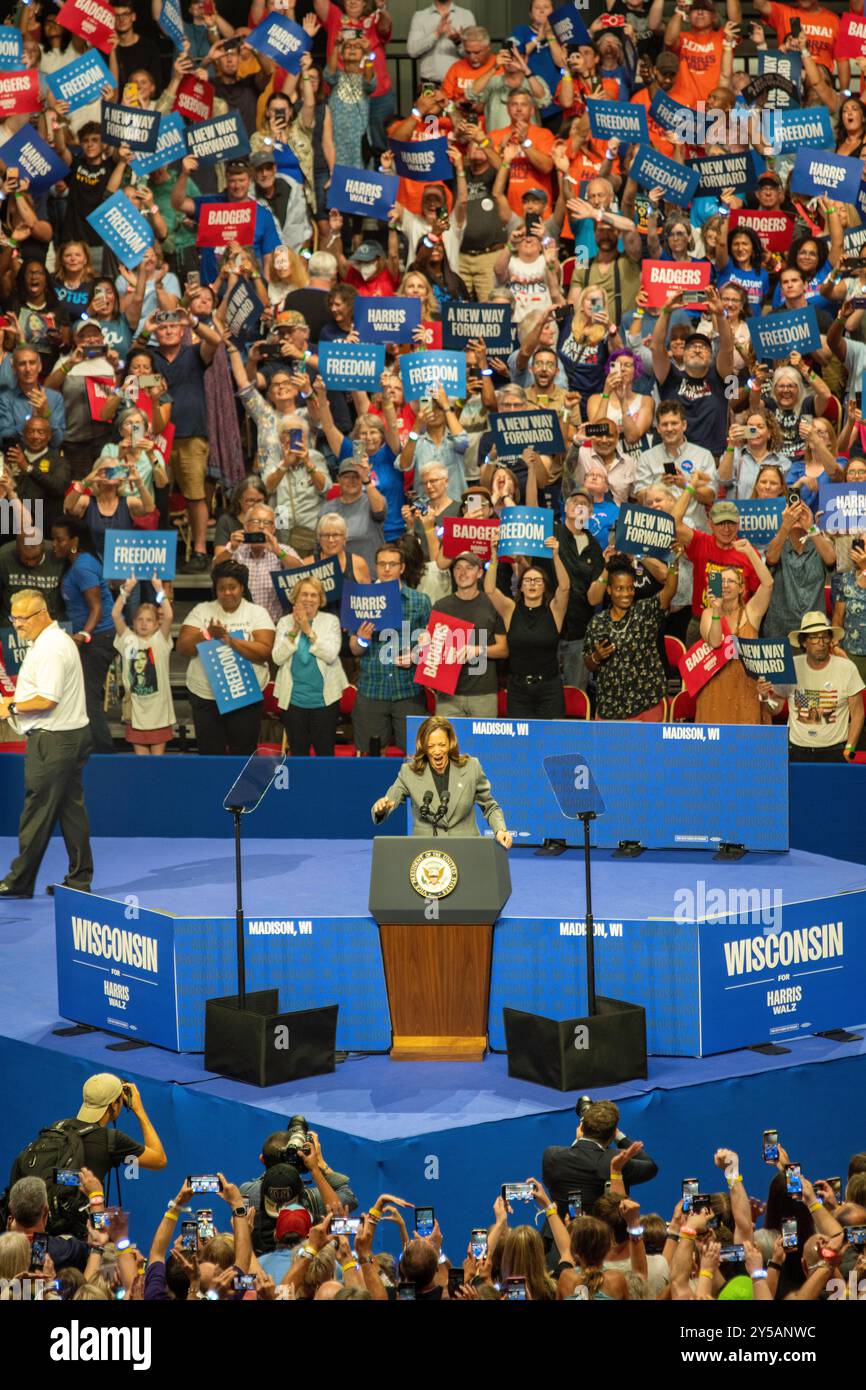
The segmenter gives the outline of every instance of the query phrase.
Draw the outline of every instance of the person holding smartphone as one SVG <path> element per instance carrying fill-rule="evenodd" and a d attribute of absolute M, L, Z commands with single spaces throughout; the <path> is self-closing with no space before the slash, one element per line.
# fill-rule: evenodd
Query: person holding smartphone
<path fill-rule="evenodd" d="M 726 448 L 719 461 L 718 478 L 737 499 L 747 499 L 755 495 L 754 489 L 760 471 L 766 467 L 775 466 L 784 480 L 792 469 L 792 460 L 782 452 L 782 431 L 775 417 L 762 410 L 749 413 L 744 423 L 733 424 L 729 429 Z"/>
<path fill-rule="evenodd" d="M 739 538 L 732 547 L 748 557 L 759 580 L 759 588 L 747 599 L 745 592 L 745 580 L 742 568 L 731 566 L 708 569 L 709 602 L 700 619 L 700 637 L 713 649 L 723 646 L 733 638 L 755 639 L 759 636 L 762 619 L 768 607 L 774 583 L 772 574 L 757 550 L 746 538 Z M 695 716 L 696 722 L 711 724 L 765 724 L 770 722 L 770 713 L 766 703 L 759 700 L 756 681 L 747 674 L 742 661 L 733 659 L 725 664 L 699 692 Z"/>

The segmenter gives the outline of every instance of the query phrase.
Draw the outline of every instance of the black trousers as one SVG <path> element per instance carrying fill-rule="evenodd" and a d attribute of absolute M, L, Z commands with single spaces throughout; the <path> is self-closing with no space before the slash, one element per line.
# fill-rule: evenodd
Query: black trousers
<path fill-rule="evenodd" d="M 88 821 L 82 786 L 82 770 L 92 750 L 91 732 L 86 728 L 70 731 L 36 731 L 28 737 L 24 765 L 25 797 L 19 824 L 19 853 L 11 865 L 6 881 L 15 892 L 32 893 L 37 873 L 55 826 L 59 822 L 69 858 L 69 866 L 65 882 L 71 887 L 90 888 L 93 870 Z"/>
<path fill-rule="evenodd" d="M 292 705 L 280 712 L 281 721 L 287 732 L 291 757 L 308 757 L 311 744 L 316 757 L 329 757 L 334 755 L 334 747 L 340 708 L 339 700 L 321 708 L 304 708 Z"/>
<path fill-rule="evenodd" d="M 789 762 L 838 763 L 844 762 L 844 743 L 840 743 L 827 747 L 802 747 L 789 743 Z"/>
<path fill-rule="evenodd" d="M 508 709 L 508 718 L 545 718 L 549 719 L 564 718 L 565 714 L 562 680 L 558 677 L 538 682 L 528 683 L 514 677 L 509 677 L 507 685 Z"/>
<path fill-rule="evenodd" d="M 248 756 L 254 752 L 257 746 L 263 708 L 263 700 L 224 715 L 220 714 L 215 700 L 204 699 L 190 692 L 189 698 L 192 709 L 197 748 L 199 755 L 218 756 L 228 754 L 238 756 Z"/>
<path fill-rule="evenodd" d="M 116 655 L 114 644 L 114 627 L 110 630 L 93 634 L 90 643 L 79 646 L 84 681 L 86 706 L 93 742 L 93 752 L 102 754 L 115 753 L 114 746 L 107 717 L 104 708 L 104 692 L 106 675 Z"/>

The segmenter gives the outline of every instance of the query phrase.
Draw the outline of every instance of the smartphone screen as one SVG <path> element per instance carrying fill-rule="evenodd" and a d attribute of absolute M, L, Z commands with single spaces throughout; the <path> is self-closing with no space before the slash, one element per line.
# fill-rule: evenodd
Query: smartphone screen
<path fill-rule="evenodd" d="M 30 1271 L 33 1272 L 43 1269 L 47 1252 L 47 1248 L 48 1238 L 47 1234 L 36 1233 L 32 1236 L 31 1243 L 31 1248 Z"/>
<path fill-rule="evenodd" d="M 713 598 L 721 599 L 722 595 L 722 572 L 719 570 L 709 570 L 707 573 L 707 586 L 709 594 Z"/>
<path fill-rule="evenodd" d="M 506 1202 L 519 1201 L 527 1202 L 532 1200 L 532 1189 L 530 1185 L 526 1183 L 510 1183 L 502 1185 L 501 1192 L 502 1197 Z"/>
<path fill-rule="evenodd" d="M 54 1169 L 54 1183 L 59 1186 L 78 1187 L 80 1179 L 78 1171 L 72 1170 Z"/>
<path fill-rule="evenodd" d="M 455 1289 L 463 1287 L 465 1280 L 464 1272 L 462 1268 L 451 1268 L 448 1272 L 448 1288 L 449 1296 Z"/>
<path fill-rule="evenodd" d="M 433 1206 L 415 1207 L 415 1229 L 419 1237 L 427 1237 L 432 1236 L 435 1222 L 435 1215 Z"/>
<path fill-rule="evenodd" d="M 568 1211 L 569 1217 L 573 1220 L 582 1215 L 582 1193 L 579 1191 L 573 1191 L 568 1193 L 567 1197 Z"/>
<path fill-rule="evenodd" d="M 488 1247 L 488 1231 L 484 1228 L 476 1228 L 471 1231 L 470 1245 L 473 1256 L 477 1259 L 482 1259 L 486 1258 Z"/>
<path fill-rule="evenodd" d="M 503 1290 L 505 1301 L 526 1301 L 526 1281 L 524 1277 L 513 1276 L 506 1279 L 503 1284 Z"/>
<path fill-rule="evenodd" d="M 688 1212 L 691 1208 L 691 1201 L 694 1196 L 698 1194 L 700 1185 L 698 1178 L 682 1178 L 682 1209 L 684 1213 Z"/>
<path fill-rule="evenodd" d="M 303 447 L 303 431 L 298 428 L 290 430 L 289 439 L 289 446 L 291 451 L 296 452 L 302 451 Z"/>
<path fill-rule="evenodd" d="M 416 1301 L 416 1286 L 412 1283 L 402 1282 L 397 1284 L 397 1301 Z"/>
<path fill-rule="evenodd" d="M 762 1145 L 763 1157 L 766 1162 L 776 1162 L 779 1157 L 779 1145 L 778 1132 L 775 1130 L 764 1130 L 762 1138 Z"/>
<path fill-rule="evenodd" d="M 198 1246 L 198 1225 L 196 1220 L 184 1220 L 181 1225 L 181 1248 L 185 1250 L 190 1250 L 196 1253 Z"/>
<path fill-rule="evenodd" d="M 215 1174 L 206 1174 L 204 1175 L 197 1175 L 188 1177 L 188 1183 L 194 1193 L 218 1193 L 220 1189 L 219 1177 Z"/>
<path fill-rule="evenodd" d="M 745 1250 L 743 1244 L 722 1245 L 719 1256 L 720 1262 L 727 1263 L 733 1263 L 742 1262 L 745 1257 Z"/>
<path fill-rule="evenodd" d="M 789 1164 L 785 1171 L 786 1181 L 786 1188 L 789 1195 L 802 1196 L 802 1185 L 801 1168 L 799 1164 Z"/>
<path fill-rule="evenodd" d="M 782 1223 L 782 1235 L 783 1247 L 787 1249 L 796 1249 L 798 1245 L 798 1229 L 796 1220 L 789 1219 Z"/>

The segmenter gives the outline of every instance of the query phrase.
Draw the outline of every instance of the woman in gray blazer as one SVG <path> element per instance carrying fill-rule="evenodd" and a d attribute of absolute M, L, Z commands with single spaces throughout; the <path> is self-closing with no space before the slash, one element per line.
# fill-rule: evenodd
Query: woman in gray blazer
<path fill-rule="evenodd" d="M 489 782 L 479 761 L 473 757 L 460 754 L 456 734 L 449 720 L 435 714 L 423 722 L 418 731 L 415 756 L 403 764 L 396 780 L 385 795 L 372 806 L 373 821 L 380 823 L 408 797 L 413 805 L 413 835 L 479 836 L 474 807 L 477 803 L 500 844 L 508 850 L 512 844 L 512 835 L 505 827 L 505 819 L 501 808 L 492 795 Z"/>

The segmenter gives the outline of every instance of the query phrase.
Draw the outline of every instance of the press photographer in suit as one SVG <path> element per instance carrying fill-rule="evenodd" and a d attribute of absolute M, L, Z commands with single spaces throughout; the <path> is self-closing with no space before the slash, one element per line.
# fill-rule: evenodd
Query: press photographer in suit
<path fill-rule="evenodd" d="M 499 843 L 507 850 L 512 846 L 512 835 L 505 827 L 505 819 L 501 808 L 492 795 L 489 782 L 477 758 L 461 755 L 453 726 L 445 717 L 434 715 L 424 721 L 418 731 L 414 757 L 402 765 L 396 781 L 384 796 L 373 805 L 372 814 L 374 821 L 379 824 L 408 797 L 413 804 L 413 835 L 476 836 L 480 835 L 475 816 L 475 805 L 479 806 Z"/>
<path fill-rule="evenodd" d="M 626 1194 L 631 1186 L 651 1180 L 658 1172 L 657 1164 L 644 1152 L 640 1142 L 631 1142 L 619 1129 L 619 1109 L 612 1101 L 600 1101 L 587 1104 L 584 1097 L 576 1103 L 580 1119 L 575 1142 L 569 1147 L 551 1146 L 545 1150 L 542 1161 L 542 1183 L 563 1217 L 567 1214 L 567 1194 L 577 1191 L 581 1193 L 583 1214 L 591 1214 L 595 1201 L 605 1193 L 605 1186 L 612 1174 L 621 1173 Z M 617 1150 L 611 1153 L 609 1145 L 615 1141 Z"/>

